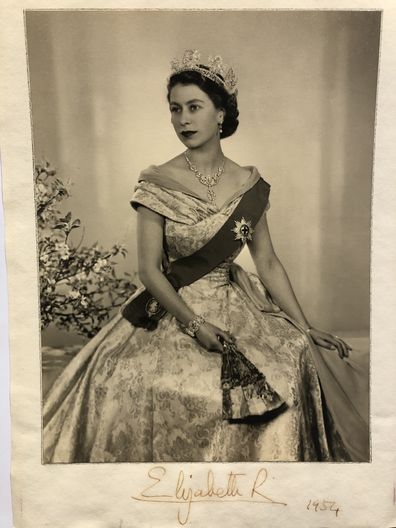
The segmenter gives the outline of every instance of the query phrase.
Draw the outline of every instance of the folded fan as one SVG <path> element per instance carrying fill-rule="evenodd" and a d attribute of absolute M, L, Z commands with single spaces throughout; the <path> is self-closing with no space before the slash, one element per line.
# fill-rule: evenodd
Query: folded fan
<path fill-rule="evenodd" d="M 263 416 L 276 410 L 280 411 L 282 407 L 286 407 L 286 404 L 279 394 L 273 389 L 267 381 L 265 376 L 238 350 L 235 344 L 231 344 L 220 338 L 223 346 L 221 373 L 221 384 L 223 396 L 223 400 L 222 415 L 224 420 L 236 420 L 241 421 L 246 420 L 252 417 Z"/>

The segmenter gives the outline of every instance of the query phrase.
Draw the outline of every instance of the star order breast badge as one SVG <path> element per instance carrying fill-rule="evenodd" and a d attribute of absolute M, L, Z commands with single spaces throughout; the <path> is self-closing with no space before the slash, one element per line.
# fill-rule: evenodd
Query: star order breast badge
<path fill-rule="evenodd" d="M 239 221 L 235 220 L 235 226 L 232 230 L 235 234 L 235 240 L 241 240 L 244 245 L 248 240 L 252 240 L 252 235 L 254 231 L 251 225 L 251 220 L 246 220 L 243 216 Z"/>

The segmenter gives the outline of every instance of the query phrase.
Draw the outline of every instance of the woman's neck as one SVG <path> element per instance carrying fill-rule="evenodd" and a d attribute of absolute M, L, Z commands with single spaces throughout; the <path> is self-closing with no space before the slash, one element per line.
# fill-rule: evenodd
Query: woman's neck
<path fill-rule="evenodd" d="M 205 173 L 215 172 L 222 163 L 224 156 L 219 141 L 217 144 L 207 145 L 203 147 L 194 149 L 187 149 L 186 153 L 191 163 L 195 165 L 197 169 Z"/>

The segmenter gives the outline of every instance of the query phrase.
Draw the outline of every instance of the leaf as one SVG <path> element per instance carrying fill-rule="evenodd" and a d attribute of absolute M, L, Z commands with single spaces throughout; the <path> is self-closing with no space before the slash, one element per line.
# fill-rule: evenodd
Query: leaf
<path fill-rule="evenodd" d="M 56 208 L 56 203 L 69 195 L 62 179 L 55 176 L 56 172 L 47 162 L 45 166 L 37 164 L 34 169 L 38 176 L 35 182 L 46 187 L 49 199 L 43 204 L 38 204 L 36 209 L 37 219 L 38 248 L 40 261 L 39 275 L 40 281 L 40 324 L 43 329 L 49 325 L 90 338 L 98 332 L 120 304 L 136 287 L 131 280 L 137 275 L 126 272 L 119 278 L 116 272 L 119 259 L 110 257 L 120 254 L 124 257 L 128 252 L 123 244 L 115 244 L 109 249 L 102 248 L 98 241 L 88 246 L 82 246 L 83 237 L 77 246 L 72 247 L 68 240 L 68 235 L 72 229 L 81 228 L 84 235 L 84 227 L 79 219 L 72 220 L 72 211 L 67 212 L 66 216 Z M 68 287 L 76 288 L 86 297 L 87 307 L 82 306 L 78 300 L 69 299 L 62 290 L 57 290 L 55 294 L 50 291 L 50 283 L 58 285 L 61 280 L 60 287 L 68 281 Z M 66 258 L 60 259 L 61 255 L 56 249 L 56 244 L 68 244 L 71 254 Z M 93 266 L 99 259 L 107 259 L 107 265 L 100 268 L 96 274 L 92 273 Z"/>

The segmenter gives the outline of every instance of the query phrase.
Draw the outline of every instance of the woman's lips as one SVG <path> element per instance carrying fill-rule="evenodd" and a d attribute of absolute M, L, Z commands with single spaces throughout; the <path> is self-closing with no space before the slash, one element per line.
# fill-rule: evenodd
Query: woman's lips
<path fill-rule="evenodd" d="M 192 137 L 197 131 L 182 131 L 181 134 L 183 137 L 188 138 Z"/>

